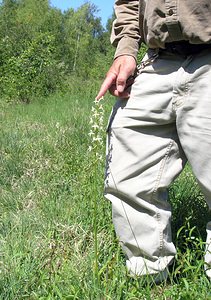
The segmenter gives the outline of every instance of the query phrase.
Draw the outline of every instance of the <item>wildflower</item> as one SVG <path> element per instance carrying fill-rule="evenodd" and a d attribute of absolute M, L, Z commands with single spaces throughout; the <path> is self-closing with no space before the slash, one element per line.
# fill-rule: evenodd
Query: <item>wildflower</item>
<path fill-rule="evenodd" d="M 92 130 L 87 134 L 90 136 L 94 135 L 94 132 Z"/>
<path fill-rule="evenodd" d="M 91 109 L 91 115 L 89 123 L 91 125 L 91 129 L 89 133 L 89 135 L 91 139 L 91 144 L 88 148 L 88 153 L 93 153 L 95 157 L 95 162 L 97 158 L 97 160 L 102 160 L 104 156 L 100 154 L 102 150 L 103 143 L 103 139 L 102 137 L 104 134 L 104 130 L 103 126 L 104 122 L 103 113 L 104 115 L 104 109 L 102 104 L 99 104 L 99 101 L 95 100 L 93 105 Z"/>
<path fill-rule="evenodd" d="M 99 128 L 99 124 L 98 126 L 96 123 L 92 125 L 92 128 L 95 129 Z"/>
<path fill-rule="evenodd" d="M 104 123 L 103 122 L 103 118 L 104 117 L 100 116 L 99 121 L 100 124 Z"/>
<path fill-rule="evenodd" d="M 98 160 L 102 161 L 103 160 L 103 156 L 99 153 L 96 153 L 96 156 Z"/>
<path fill-rule="evenodd" d="M 94 102 L 94 104 L 100 104 L 98 103 L 104 99 L 104 97 L 101 97 L 99 100 L 95 99 Z"/>
<path fill-rule="evenodd" d="M 94 118 L 98 117 L 99 115 L 100 117 L 100 113 L 99 113 L 95 111 L 93 115 Z"/>
<path fill-rule="evenodd" d="M 102 138 L 100 137 L 95 137 L 94 136 L 93 141 L 101 142 L 102 140 Z"/>

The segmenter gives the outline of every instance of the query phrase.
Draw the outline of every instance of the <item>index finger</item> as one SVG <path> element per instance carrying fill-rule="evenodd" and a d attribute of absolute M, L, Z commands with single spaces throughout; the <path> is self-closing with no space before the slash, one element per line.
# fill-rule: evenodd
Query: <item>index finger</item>
<path fill-rule="evenodd" d="M 98 100 L 104 96 L 109 89 L 113 84 L 115 82 L 116 76 L 115 74 L 109 74 L 105 79 L 101 86 L 100 90 L 97 96 L 96 95 L 96 100 Z"/>

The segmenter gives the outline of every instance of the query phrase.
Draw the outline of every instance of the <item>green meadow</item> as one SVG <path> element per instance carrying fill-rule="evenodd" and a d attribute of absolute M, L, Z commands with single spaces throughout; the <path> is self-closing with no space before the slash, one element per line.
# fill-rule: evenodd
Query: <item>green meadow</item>
<path fill-rule="evenodd" d="M 82 82 L 78 93 L 59 94 L 46 98 L 39 98 L 29 104 L 0 102 L 0 200 L 0 299 L 5 300 L 39 299 L 52 300 L 60 299 L 101 300 L 116 299 L 120 300 L 151 299 L 200 300 L 211 299 L 210 283 L 204 273 L 203 258 L 205 231 L 205 224 L 209 217 L 208 210 L 188 165 L 179 178 L 170 188 L 169 192 L 173 210 L 172 226 L 174 241 L 177 247 L 177 256 L 169 272 L 168 282 L 158 285 L 154 284 L 152 278 L 131 278 L 125 269 L 124 258 L 113 229 L 110 203 L 103 198 L 104 160 L 107 119 L 114 101 L 110 96 L 106 96 L 100 109 L 93 101 L 99 86 L 91 84 L 86 86 Z M 99 143 L 99 135 L 102 139 Z"/>
<path fill-rule="evenodd" d="M 102 81 L 112 61 L 115 49 L 111 46 L 109 40 L 114 14 L 109 18 L 105 27 L 98 15 L 98 9 L 91 1 L 83 4 L 77 9 L 70 8 L 64 11 L 52 6 L 50 0 L 1 0 L 0 5 L 0 188 L 0 300 L 158 300 L 211 300 L 210 283 L 204 273 L 203 258 L 205 246 L 206 223 L 211 217 L 202 195 L 188 165 L 178 179 L 168 190 L 173 211 L 172 222 L 172 232 L 178 255 L 169 270 L 169 278 L 167 282 L 156 286 L 152 278 L 131 278 L 125 268 L 125 258 L 114 232 L 112 221 L 111 204 L 103 197 L 106 132 L 107 122 L 114 100 L 109 94 L 98 106 L 93 102 Z M 146 51 L 146 47 L 141 47 L 137 58 L 139 62 Z"/>

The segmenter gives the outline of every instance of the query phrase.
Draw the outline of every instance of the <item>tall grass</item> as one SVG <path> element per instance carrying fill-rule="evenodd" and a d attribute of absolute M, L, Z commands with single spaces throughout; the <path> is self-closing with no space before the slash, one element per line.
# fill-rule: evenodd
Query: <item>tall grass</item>
<path fill-rule="evenodd" d="M 96 159 L 96 151 L 103 155 L 105 145 L 88 152 L 93 143 L 89 135 L 91 126 L 92 106 L 96 90 L 93 85 L 88 91 L 83 89 L 75 94 L 52 97 L 48 99 L 40 99 L 29 105 L 18 105 L 1 104 L 0 123 L 1 160 L 0 171 L 0 299 L 6 300 L 35 299 L 162 299 L 211 299 L 210 284 L 204 273 L 203 266 L 203 257 L 205 229 L 204 225 L 209 216 L 204 200 L 189 169 L 187 169 L 170 189 L 170 197 L 173 209 L 173 233 L 178 252 L 167 283 L 157 286 L 149 279 L 141 278 L 133 279 L 128 276 L 124 264 L 124 257 L 114 233 L 111 217 L 111 206 L 103 197 L 104 160 Z M 104 103 L 105 115 L 102 136 L 105 142 L 106 119 L 113 102 L 108 96 Z"/>

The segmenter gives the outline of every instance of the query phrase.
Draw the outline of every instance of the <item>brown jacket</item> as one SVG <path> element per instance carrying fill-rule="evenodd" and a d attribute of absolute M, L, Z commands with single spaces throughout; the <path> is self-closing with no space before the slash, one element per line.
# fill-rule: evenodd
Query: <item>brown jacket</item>
<path fill-rule="evenodd" d="M 115 7 L 116 19 L 113 24 L 113 28 L 111 36 L 111 43 L 117 47 L 115 57 L 126 54 L 136 57 L 141 41 L 151 48 L 165 48 L 165 43 L 174 41 L 187 40 L 191 43 L 196 44 L 207 43 L 211 43 L 211 0 L 115 0 Z"/>

